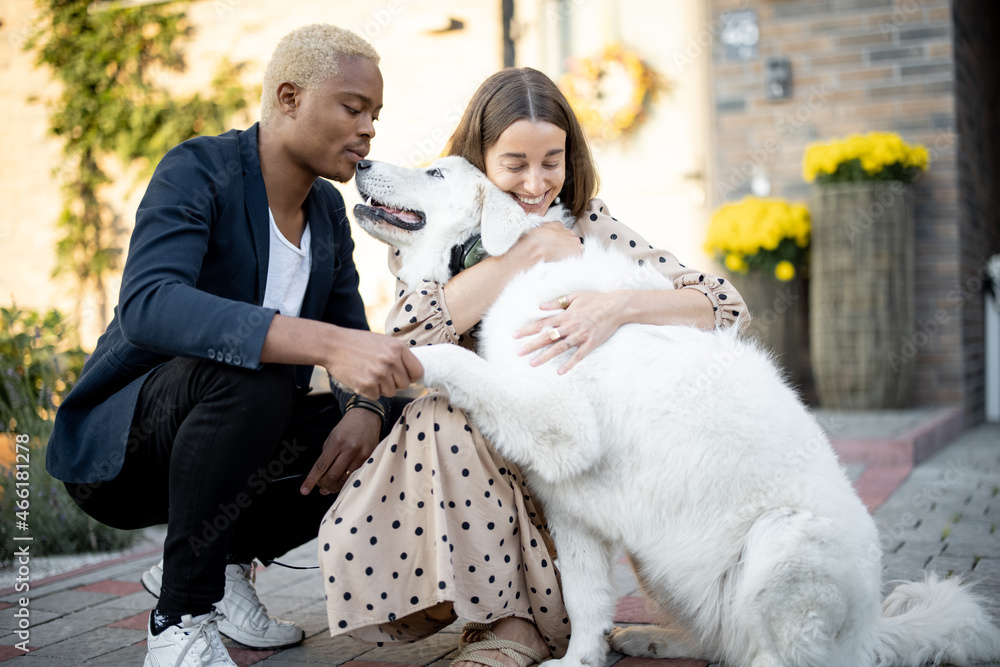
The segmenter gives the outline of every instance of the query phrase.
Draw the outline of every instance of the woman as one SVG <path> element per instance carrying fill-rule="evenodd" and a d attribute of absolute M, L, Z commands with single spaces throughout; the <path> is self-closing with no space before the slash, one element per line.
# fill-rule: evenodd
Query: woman
<path fill-rule="evenodd" d="M 499 457 L 461 411 L 452 408 L 443 394 L 432 393 L 414 401 L 365 466 L 351 477 L 320 529 L 320 559 L 326 583 L 331 631 L 374 642 L 411 641 L 425 637 L 461 617 L 473 621 L 465 630 L 459 666 L 519 667 L 565 653 L 570 630 L 553 561 L 556 556 L 541 513 L 516 466 Z M 599 181 L 582 130 L 562 93 L 546 75 L 529 68 L 504 70 L 486 79 L 474 96 L 444 152 L 469 159 L 528 213 L 543 213 L 560 200 L 578 219 L 572 230 L 552 221 L 528 233 L 503 257 L 489 257 L 457 274 L 444 285 L 425 281 L 413 291 L 399 283 L 398 299 L 387 320 L 387 331 L 416 345 L 450 343 L 474 347 L 472 331 L 512 276 L 534 264 L 580 254 L 583 239 L 621 248 L 640 264 L 650 262 L 672 280 L 677 289 L 658 292 L 573 293 L 540 307 L 540 320 L 517 333 L 525 339 L 521 354 L 535 354 L 532 363 L 541 364 L 573 347 L 576 351 L 559 371 L 566 372 L 624 323 L 681 324 L 708 328 L 734 326 L 745 307 L 737 292 L 723 279 L 683 267 L 669 252 L 658 250 L 610 216 L 604 203 L 593 198 Z M 563 336 L 555 342 L 539 332 L 554 326 Z M 390 270 L 398 274 L 396 252 L 390 252 Z"/>

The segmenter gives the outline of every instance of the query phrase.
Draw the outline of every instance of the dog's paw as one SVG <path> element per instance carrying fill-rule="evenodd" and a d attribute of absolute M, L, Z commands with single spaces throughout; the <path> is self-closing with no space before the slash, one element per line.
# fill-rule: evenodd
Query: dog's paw
<path fill-rule="evenodd" d="M 423 366 L 424 372 L 422 379 L 425 386 L 447 390 L 450 379 L 456 370 L 460 370 L 463 365 L 469 363 L 470 357 L 476 357 L 473 353 L 456 345 L 448 344 L 434 344 L 415 348 L 411 350 Z"/>
<path fill-rule="evenodd" d="M 609 638 L 609 643 L 611 650 L 628 656 L 637 657 L 660 658 L 674 657 L 669 655 L 670 651 L 664 637 L 663 629 L 657 626 L 635 626 L 624 628 L 615 626 L 611 631 Z"/>

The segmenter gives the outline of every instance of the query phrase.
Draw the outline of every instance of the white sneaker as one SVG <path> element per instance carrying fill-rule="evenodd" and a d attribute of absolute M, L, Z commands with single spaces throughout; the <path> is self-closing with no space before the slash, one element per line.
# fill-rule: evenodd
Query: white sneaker
<path fill-rule="evenodd" d="M 248 565 L 227 564 L 225 575 L 225 591 L 223 599 L 214 605 L 220 616 L 217 620 L 218 630 L 224 635 L 246 646 L 257 649 L 267 649 L 284 647 L 300 643 L 304 637 L 304 631 L 296 624 L 269 616 L 266 608 L 257 596 L 254 586 L 256 563 Z M 161 561 L 142 574 L 141 582 L 145 589 L 155 597 L 159 597 L 163 574 Z"/>
<path fill-rule="evenodd" d="M 162 633 L 154 636 L 152 632 L 152 611 L 150 617 L 147 642 L 147 652 L 143 667 L 237 667 L 222 642 L 216 622 L 219 615 L 215 611 L 198 616 L 184 615 L 180 624 L 169 626 Z"/>

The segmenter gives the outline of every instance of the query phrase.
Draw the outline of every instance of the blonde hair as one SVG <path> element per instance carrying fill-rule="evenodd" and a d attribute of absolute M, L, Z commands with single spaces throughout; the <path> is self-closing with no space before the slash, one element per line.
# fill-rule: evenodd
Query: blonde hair
<path fill-rule="evenodd" d="M 264 73 L 261 102 L 261 126 L 266 125 L 276 105 L 276 92 L 279 85 L 287 81 L 306 89 L 313 88 L 338 72 L 339 58 L 354 56 L 366 58 L 377 66 L 381 57 L 368 42 L 350 31 L 328 24 L 311 24 L 294 30 L 281 39 L 274 51 Z"/>

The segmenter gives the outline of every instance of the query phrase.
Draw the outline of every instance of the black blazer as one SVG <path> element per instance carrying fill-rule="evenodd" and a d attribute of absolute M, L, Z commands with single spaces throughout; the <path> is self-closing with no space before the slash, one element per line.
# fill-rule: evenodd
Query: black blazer
<path fill-rule="evenodd" d="M 262 307 L 269 259 L 269 227 L 268 206 L 258 153 L 258 127 L 191 139 L 170 150 L 159 163 L 138 209 L 115 315 L 84 368 L 78 382 L 57 411 L 54 430 L 48 444 L 46 466 L 52 475 L 66 482 L 90 483 L 113 479 L 122 468 L 138 393 L 148 372 L 178 355 L 259 370 L 262 344 L 276 310 Z M 311 272 L 300 316 L 357 329 L 368 329 L 352 255 L 354 246 L 342 196 L 329 182 L 317 178 L 304 204 L 311 231 Z M 297 385 L 308 388 L 312 366 L 296 368 Z"/>

